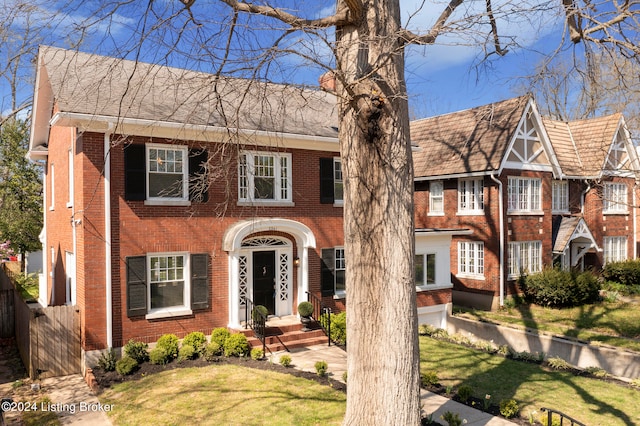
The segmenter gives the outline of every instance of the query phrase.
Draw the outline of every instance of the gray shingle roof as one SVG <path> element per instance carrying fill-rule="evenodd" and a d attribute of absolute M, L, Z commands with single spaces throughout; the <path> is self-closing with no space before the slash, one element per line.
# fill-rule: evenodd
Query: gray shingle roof
<path fill-rule="evenodd" d="M 337 137 L 337 117 L 335 96 L 319 90 L 305 89 L 291 85 L 285 85 L 222 77 L 210 74 L 44 46 L 40 50 L 40 59 L 50 83 L 57 111 L 198 125 L 206 125 L 317 136 Z"/>

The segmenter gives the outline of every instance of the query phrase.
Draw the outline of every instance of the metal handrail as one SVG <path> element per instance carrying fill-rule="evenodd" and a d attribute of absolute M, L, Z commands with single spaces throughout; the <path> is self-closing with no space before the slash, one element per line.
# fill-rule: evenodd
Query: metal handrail
<path fill-rule="evenodd" d="M 563 420 L 566 419 L 570 421 L 572 426 L 574 425 L 579 426 L 587 426 L 583 423 L 578 421 L 563 413 L 556 410 L 551 409 L 543 407 L 541 410 L 543 412 L 547 412 L 547 424 L 552 426 L 552 420 L 553 414 L 558 414 L 560 417 L 560 425 L 563 426 Z"/>
<path fill-rule="evenodd" d="M 316 296 L 310 292 L 306 291 L 308 301 L 313 304 L 313 310 L 314 314 L 312 317 L 328 337 L 328 346 L 331 346 L 331 308 L 324 306 L 321 299 Z M 325 314 L 326 322 L 321 319 Z M 315 315 L 316 312 L 319 312 L 319 315 Z"/>

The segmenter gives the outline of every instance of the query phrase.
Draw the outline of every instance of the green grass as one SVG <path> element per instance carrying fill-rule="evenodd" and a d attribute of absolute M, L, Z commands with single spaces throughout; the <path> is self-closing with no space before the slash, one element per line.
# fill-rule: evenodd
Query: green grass
<path fill-rule="evenodd" d="M 508 324 L 563 336 L 571 337 L 596 344 L 600 343 L 640 352 L 640 298 L 628 298 L 627 301 L 603 302 L 596 304 L 564 309 L 548 308 L 525 304 L 492 312 L 480 311 L 460 308 L 456 308 L 456 315 L 495 323 Z"/>
<path fill-rule="evenodd" d="M 456 388 L 462 385 L 469 385 L 474 389 L 473 396 L 482 398 L 488 393 L 496 403 L 503 399 L 515 399 L 521 407 L 520 416 L 527 419 L 530 412 L 537 411 L 535 418 L 539 420 L 540 408 L 545 407 L 560 411 L 588 425 L 629 425 L 640 424 L 640 405 L 636 403 L 640 397 L 640 391 L 614 383 L 610 383 L 590 378 L 575 376 L 568 372 L 546 370 L 538 365 L 515 361 L 465 347 L 420 336 L 421 372 L 436 371 L 441 385 Z"/>
<path fill-rule="evenodd" d="M 230 365 L 212 365 L 207 367 L 175 369 L 148 376 L 138 381 L 130 381 L 117 385 L 100 395 L 100 401 L 105 404 L 113 404 L 114 411 L 109 414 L 114 425 L 130 425 L 149 424 L 160 425 L 193 424 L 256 425 L 337 425 L 341 424 L 346 409 L 346 397 L 344 393 L 310 380 L 295 377 L 291 375 Z"/>

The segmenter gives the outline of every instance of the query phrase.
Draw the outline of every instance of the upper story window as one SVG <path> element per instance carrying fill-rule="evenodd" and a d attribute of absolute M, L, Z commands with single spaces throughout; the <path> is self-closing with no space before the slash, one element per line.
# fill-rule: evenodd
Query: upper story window
<path fill-rule="evenodd" d="M 436 282 L 436 272 L 435 274 L 436 263 L 435 259 L 436 257 L 435 253 L 429 253 L 425 254 L 415 254 L 415 280 L 416 286 L 421 287 L 429 285 L 434 285 Z"/>
<path fill-rule="evenodd" d="M 429 185 L 429 214 L 439 215 L 444 214 L 444 200 L 443 181 L 431 181 Z"/>
<path fill-rule="evenodd" d="M 605 183 L 603 191 L 603 213 L 607 214 L 616 213 L 628 213 L 627 204 L 627 186 L 622 183 Z"/>
<path fill-rule="evenodd" d="M 627 238 L 622 236 L 618 237 L 604 237 L 603 243 L 604 255 L 604 259 L 605 263 L 612 262 L 623 261 L 627 259 Z"/>
<path fill-rule="evenodd" d="M 204 202 L 208 201 L 208 187 L 206 166 L 208 159 L 208 153 L 206 149 L 189 149 L 185 146 L 165 144 L 131 144 L 124 146 L 124 172 L 125 200 L 130 201 L 145 201 L 145 204 L 156 205 L 188 205 L 192 201 Z"/>
<path fill-rule="evenodd" d="M 513 212 L 541 212 L 541 178 L 508 177 L 508 211 Z"/>
<path fill-rule="evenodd" d="M 569 186 L 567 181 L 554 180 L 552 183 L 552 212 L 569 212 Z"/>
<path fill-rule="evenodd" d="M 474 278 L 484 278 L 484 246 L 483 242 L 467 242 L 458 242 L 458 274 L 468 276 Z"/>
<path fill-rule="evenodd" d="M 334 187 L 334 202 L 338 203 L 343 202 L 343 178 L 342 173 L 341 158 L 333 158 L 333 165 L 334 177 L 333 181 Z"/>
<path fill-rule="evenodd" d="M 344 185 L 341 160 L 338 156 L 331 158 L 320 158 L 320 204 L 334 204 L 338 206 L 342 205 L 343 201 Z"/>
<path fill-rule="evenodd" d="M 251 152 L 245 152 L 240 155 L 239 170 L 239 201 L 265 202 L 276 201 L 291 201 L 291 154 L 283 153 Z"/>
<path fill-rule="evenodd" d="M 527 241 L 523 242 L 510 242 L 508 246 L 508 254 L 509 258 L 508 269 L 508 275 L 511 277 L 517 277 L 524 274 L 540 272 L 542 269 L 542 246 L 541 241 Z"/>
<path fill-rule="evenodd" d="M 188 201 L 188 151 L 186 146 L 178 146 L 147 144 L 147 171 L 148 175 L 147 192 L 147 200 L 171 200 Z"/>
<path fill-rule="evenodd" d="M 482 212 L 484 207 L 484 193 L 483 178 L 476 178 L 472 179 L 460 179 L 458 183 L 458 207 L 459 213 L 475 213 Z"/>

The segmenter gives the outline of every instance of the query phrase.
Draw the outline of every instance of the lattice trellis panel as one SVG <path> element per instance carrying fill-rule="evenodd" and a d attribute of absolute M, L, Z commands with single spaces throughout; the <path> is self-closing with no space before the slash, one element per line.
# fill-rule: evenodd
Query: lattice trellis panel
<path fill-rule="evenodd" d="M 289 297 L 288 285 L 289 281 L 289 257 L 287 253 L 281 253 L 279 257 L 279 264 L 278 291 L 278 295 L 281 301 L 286 301 Z"/>
<path fill-rule="evenodd" d="M 240 307 L 246 307 L 246 301 L 245 299 L 248 295 L 248 273 L 247 256 L 239 256 L 239 287 Z"/>

